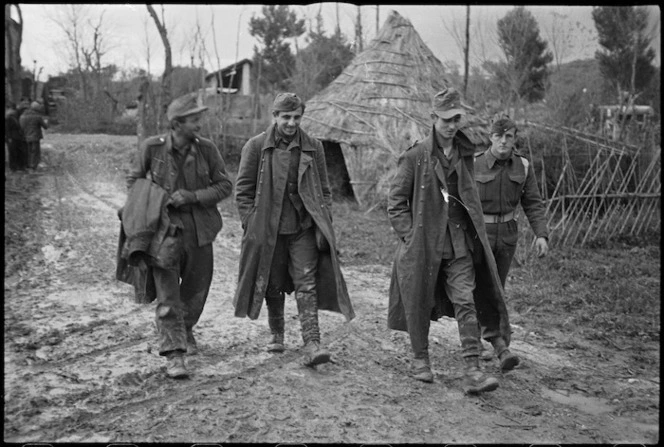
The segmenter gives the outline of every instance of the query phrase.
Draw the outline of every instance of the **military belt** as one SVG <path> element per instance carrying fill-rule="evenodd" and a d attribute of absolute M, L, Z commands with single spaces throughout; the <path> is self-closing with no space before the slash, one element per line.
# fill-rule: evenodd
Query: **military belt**
<path fill-rule="evenodd" d="M 486 214 L 484 214 L 484 222 L 487 223 L 501 223 L 510 221 L 514 219 L 515 215 L 514 211 L 501 215 L 495 214 L 490 215 Z"/>

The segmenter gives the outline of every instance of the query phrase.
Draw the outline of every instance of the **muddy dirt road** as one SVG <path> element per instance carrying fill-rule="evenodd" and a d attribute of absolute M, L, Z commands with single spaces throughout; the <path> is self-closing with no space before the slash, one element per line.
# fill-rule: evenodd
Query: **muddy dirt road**
<path fill-rule="evenodd" d="M 125 192 L 116 175 L 67 169 L 61 142 L 70 137 L 49 134 L 44 141 L 44 157 L 49 168 L 34 175 L 42 209 L 33 217 L 44 236 L 38 241 L 39 251 L 23 269 L 5 278 L 4 399 L 4 442 L 62 442 L 303 443 L 657 443 L 659 439 L 659 370 L 635 371 L 625 350 L 611 350 L 591 340 L 571 340 L 569 334 L 549 330 L 527 331 L 515 324 L 512 348 L 523 359 L 520 368 L 501 376 L 497 361 L 484 362 L 483 366 L 501 379 L 499 389 L 477 397 L 465 397 L 460 390 L 462 367 L 456 323 L 448 318 L 432 324 L 430 339 L 435 382 L 431 385 L 409 379 L 409 342 L 406 334 L 386 329 L 389 266 L 375 264 L 343 268 L 357 317 L 347 324 L 340 314 L 320 313 L 322 339 L 332 353 L 334 362 L 311 369 L 300 364 L 301 341 L 294 299 L 287 299 L 286 353 L 270 354 L 263 350 L 269 334 L 265 312 L 255 321 L 233 317 L 232 301 L 242 232 L 232 202 L 221 205 L 225 226 L 215 242 L 215 274 L 208 302 L 196 331 L 201 353 L 186 360 L 193 373 L 189 380 L 174 381 L 165 377 L 165 361 L 155 353 L 154 306 L 134 304 L 132 288 L 114 280 L 115 256 L 119 225 L 115 210 L 124 203 Z M 19 189 L 26 181 L 7 174 L 6 186 Z M 659 344 L 651 344 L 649 354 L 659 358 Z"/>

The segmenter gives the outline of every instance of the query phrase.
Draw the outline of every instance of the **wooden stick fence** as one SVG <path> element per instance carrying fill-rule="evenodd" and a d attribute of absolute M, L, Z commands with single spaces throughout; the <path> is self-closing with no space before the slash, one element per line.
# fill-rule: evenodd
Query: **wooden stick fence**
<path fill-rule="evenodd" d="M 638 236 L 653 230 L 659 230 L 661 225 L 661 147 L 635 146 L 595 140 L 584 134 L 570 132 L 568 128 L 561 130 L 533 123 L 526 124 L 561 136 L 561 169 L 551 195 L 545 199 L 551 242 L 561 246 L 587 245 L 592 241 L 609 239 L 621 235 Z M 569 152 L 580 150 L 579 146 L 584 146 L 588 154 L 588 163 L 580 179 Z M 542 182 L 544 191 L 546 170 L 550 165 L 542 163 Z M 574 143 L 572 150 L 568 145 L 568 141 Z M 530 139 L 526 140 L 531 152 Z"/>

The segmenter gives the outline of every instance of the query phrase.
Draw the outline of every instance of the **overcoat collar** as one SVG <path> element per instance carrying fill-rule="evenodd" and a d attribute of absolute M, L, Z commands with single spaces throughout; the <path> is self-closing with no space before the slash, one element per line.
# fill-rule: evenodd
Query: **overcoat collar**
<path fill-rule="evenodd" d="M 276 147 L 275 139 L 276 125 L 272 123 L 265 132 L 266 136 L 264 139 L 263 144 L 261 148 L 261 152 L 267 149 Z M 309 145 L 303 144 L 305 134 L 304 133 L 301 128 L 298 128 L 297 134 L 295 138 L 298 139 L 299 148 L 303 151 L 312 151 L 315 149 Z"/>

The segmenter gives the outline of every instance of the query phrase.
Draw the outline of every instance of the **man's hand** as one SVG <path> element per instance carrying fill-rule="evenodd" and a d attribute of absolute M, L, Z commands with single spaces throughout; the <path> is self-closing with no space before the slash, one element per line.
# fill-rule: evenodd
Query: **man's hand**
<path fill-rule="evenodd" d="M 548 243 L 545 237 L 538 237 L 535 242 L 537 254 L 538 257 L 543 257 L 547 255 L 548 251 Z"/>
<path fill-rule="evenodd" d="M 196 202 L 196 197 L 194 192 L 182 189 L 181 189 L 174 192 L 170 197 L 169 203 L 176 208 L 178 208 L 184 205 Z"/>

